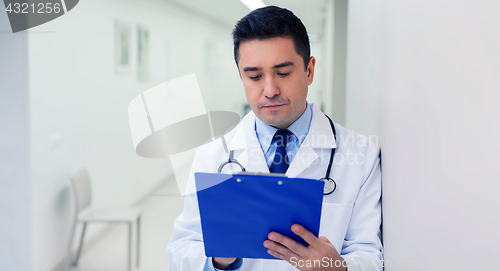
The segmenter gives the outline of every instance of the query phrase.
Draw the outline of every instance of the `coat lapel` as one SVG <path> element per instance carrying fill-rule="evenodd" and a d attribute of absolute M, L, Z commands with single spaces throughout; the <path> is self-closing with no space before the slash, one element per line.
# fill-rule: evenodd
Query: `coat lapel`
<path fill-rule="evenodd" d="M 302 143 L 291 163 L 289 168 L 285 174 L 289 177 L 294 178 L 314 164 L 328 164 L 322 159 L 329 159 L 329 156 L 318 155 L 318 152 L 323 153 L 323 148 L 329 149 L 336 148 L 336 145 L 333 133 L 328 119 L 315 104 L 311 104 L 313 107 L 313 115 L 308 134 Z"/>
<path fill-rule="evenodd" d="M 269 173 L 266 160 L 257 138 L 255 130 L 255 116 L 253 112 L 249 112 L 242 120 L 236 129 L 235 133 L 231 141 L 228 145 L 228 150 L 235 150 L 235 157 L 245 168 L 247 172 L 258 172 Z"/>

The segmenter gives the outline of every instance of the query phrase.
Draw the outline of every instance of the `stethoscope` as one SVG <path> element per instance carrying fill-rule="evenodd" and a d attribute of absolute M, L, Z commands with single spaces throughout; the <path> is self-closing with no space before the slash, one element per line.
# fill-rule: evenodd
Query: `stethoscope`
<path fill-rule="evenodd" d="M 246 172 L 245 168 L 234 158 L 234 150 L 230 150 L 228 160 L 221 163 L 218 169 L 218 173 L 227 173 L 231 174 L 242 171 Z M 336 149 L 337 148 L 332 148 L 329 163 L 327 168 L 326 173 L 324 178 L 318 179 L 324 182 L 324 195 L 328 195 L 334 192 L 336 188 L 336 183 L 333 179 L 329 177 Z M 336 142 L 336 131 L 333 123 L 331 119 L 325 114 L 329 121 L 334 135 L 334 139 Z"/>

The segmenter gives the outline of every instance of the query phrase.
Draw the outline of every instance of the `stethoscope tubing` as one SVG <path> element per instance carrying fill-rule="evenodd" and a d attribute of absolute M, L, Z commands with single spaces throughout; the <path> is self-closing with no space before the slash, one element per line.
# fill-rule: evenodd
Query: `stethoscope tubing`
<path fill-rule="evenodd" d="M 332 148 L 329 162 L 325 176 L 326 177 L 322 180 L 325 182 L 325 188 L 328 181 L 329 182 L 331 183 L 329 184 L 333 186 L 333 189 L 325 191 L 324 190 L 324 195 L 328 195 L 332 193 L 336 190 L 336 183 L 330 176 L 331 167 L 332 167 L 336 150 L 336 148 Z M 335 144 L 336 142 L 336 130 L 334 125 L 331 119 L 325 114 L 325 115 L 328 119 L 330 123 L 334 136 Z"/>
<path fill-rule="evenodd" d="M 246 170 L 237 160 L 233 158 L 234 152 L 234 150 L 230 150 L 229 156 L 228 160 L 222 163 L 221 164 L 219 167 L 217 172 L 220 173 L 221 173 L 225 165 L 232 163 L 236 163 L 241 169 L 241 171 L 246 172 Z"/>
<path fill-rule="evenodd" d="M 336 183 L 331 177 L 330 179 L 331 168 L 333 164 L 336 148 L 332 148 L 329 163 L 326 172 L 325 177 L 320 179 L 321 180 L 325 183 L 325 188 L 324 195 L 328 195 L 332 193 L 336 190 Z M 246 169 L 241 165 L 237 159 L 234 159 L 234 150 L 230 150 L 228 160 L 223 162 L 219 167 L 217 171 L 219 173 L 221 173 L 226 165 L 233 163 L 235 163 L 240 167 L 241 171 L 246 171 Z M 336 143 L 336 130 L 333 122 L 325 113 L 325 115 L 328 119 L 332 129 L 334 135 L 334 139 Z M 329 188 L 327 190 L 327 184 Z"/>

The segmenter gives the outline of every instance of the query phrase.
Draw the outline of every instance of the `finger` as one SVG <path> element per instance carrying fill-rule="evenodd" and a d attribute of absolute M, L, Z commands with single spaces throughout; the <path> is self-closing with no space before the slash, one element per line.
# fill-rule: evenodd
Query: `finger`
<path fill-rule="evenodd" d="M 265 240 L 267 241 L 264 241 L 264 246 L 268 249 L 268 253 L 278 258 L 288 261 L 292 258 L 298 259 L 303 257 L 301 257 L 286 247 L 278 243 L 269 240 Z"/>
<path fill-rule="evenodd" d="M 294 224 L 291 228 L 293 232 L 299 236 L 311 246 L 315 248 L 317 248 L 321 241 L 312 233 L 306 229 L 302 226 L 298 224 Z"/>
<path fill-rule="evenodd" d="M 306 261 L 302 258 L 288 258 L 281 254 L 276 251 L 268 249 L 268 253 L 273 256 L 277 258 L 281 259 L 287 262 L 291 265 L 295 267 L 296 267 L 298 262 L 301 261 Z"/>
<path fill-rule="evenodd" d="M 286 261 L 287 261 L 287 258 L 285 256 L 274 250 L 268 249 L 267 252 L 271 255 L 277 258 L 282 259 Z"/>
<path fill-rule="evenodd" d="M 275 232 L 271 232 L 268 236 L 269 239 L 275 242 L 280 244 L 289 249 L 289 250 L 302 257 L 305 257 L 307 254 L 307 248 L 301 244 L 290 238 L 281 234 Z"/>

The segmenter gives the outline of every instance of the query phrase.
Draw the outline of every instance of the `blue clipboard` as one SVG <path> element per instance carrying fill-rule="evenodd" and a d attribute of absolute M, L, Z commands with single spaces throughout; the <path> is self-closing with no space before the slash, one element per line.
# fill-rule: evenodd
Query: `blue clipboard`
<path fill-rule="evenodd" d="M 291 231 L 291 226 L 295 223 L 300 224 L 317 236 L 319 235 L 324 183 L 320 180 L 297 178 L 288 178 L 284 175 L 280 176 L 241 174 L 201 173 L 197 172 L 195 176 L 203 239 L 206 257 L 258 258 L 263 259 L 277 259 L 268 253 L 263 244 L 271 231 L 279 232 L 307 246 L 308 244 L 300 237 Z"/>

